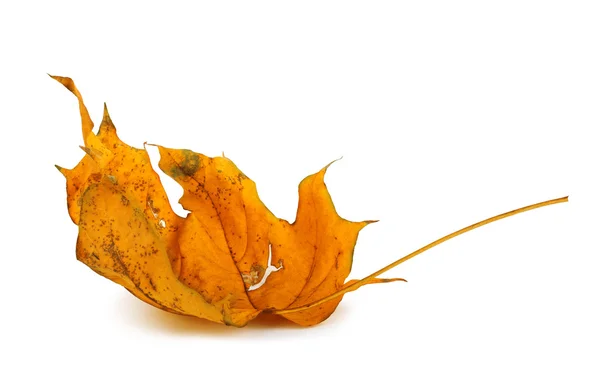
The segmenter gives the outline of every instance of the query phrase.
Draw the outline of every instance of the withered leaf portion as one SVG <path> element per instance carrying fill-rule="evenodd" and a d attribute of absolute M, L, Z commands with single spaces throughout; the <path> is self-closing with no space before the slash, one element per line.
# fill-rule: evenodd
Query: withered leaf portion
<path fill-rule="evenodd" d="M 93 125 L 79 92 L 70 78 L 54 77 L 76 95 L 79 102 L 86 155 L 73 170 L 58 168 L 67 177 L 67 200 L 70 216 L 79 227 L 77 258 L 100 274 L 122 285 L 145 302 L 171 312 L 195 316 L 230 325 L 243 326 L 262 311 L 279 311 L 300 307 L 329 296 L 342 288 L 351 268 L 353 251 L 360 230 L 371 222 L 350 222 L 338 216 L 324 181 L 327 167 L 303 180 L 299 187 L 299 204 L 295 222 L 291 224 L 274 216 L 260 200 L 254 182 L 242 173 L 232 161 L 224 157 L 209 157 L 187 150 L 158 147 L 161 155 L 160 168 L 183 187 L 185 193 L 179 202 L 190 212 L 184 220 L 173 212 L 158 176 L 152 169 L 146 150 L 131 147 L 121 141 L 105 107 L 103 120 L 97 135 L 92 132 Z M 317 324 L 331 315 L 341 300 L 341 296 L 316 307 L 281 315 L 304 326 Z M 373 279 L 362 284 L 391 281 Z"/>

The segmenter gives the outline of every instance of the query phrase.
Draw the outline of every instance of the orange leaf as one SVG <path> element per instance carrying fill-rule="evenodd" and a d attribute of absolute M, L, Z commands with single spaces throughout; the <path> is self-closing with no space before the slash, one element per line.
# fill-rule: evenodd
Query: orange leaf
<path fill-rule="evenodd" d="M 70 217 L 79 227 L 77 258 L 99 274 L 123 286 L 141 300 L 169 312 L 194 316 L 229 325 L 244 326 L 262 312 L 278 314 L 300 325 L 308 326 L 320 323 L 333 313 L 344 294 L 367 284 L 405 280 L 377 278 L 384 272 L 434 246 L 469 230 L 516 213 L 567 200 L 563 198 L 527 207 L 480 222 L 438 240 L 361 280 L 345 281 L 351 270 L 354 249 L 360 230 L 373 221 L 352 222 L 338 216 L 324 180 L 328 166 L 305 178 L 299 185 L 299 202 L 295 221 L 291 224 L 273 215 L 259 198 L 255 184 L 228 158 L 207 156 L 187 150 L 158 147 L 161 157 L 158 167 L 182 186 L 184 193 L 180 202 L 189 213 L 185 219 L 174 213 L 158 176 L 152 168 L 147 151 L 131 147 L 120 140 L 106 109 L 97 135 L 93 133 L 93 124 L 79 92 L 70 78 L 53 76 L 77 97 L 81 116 L 85 155 L 73 170 L 57 167 L 67 179 L 67 203 Z"/>

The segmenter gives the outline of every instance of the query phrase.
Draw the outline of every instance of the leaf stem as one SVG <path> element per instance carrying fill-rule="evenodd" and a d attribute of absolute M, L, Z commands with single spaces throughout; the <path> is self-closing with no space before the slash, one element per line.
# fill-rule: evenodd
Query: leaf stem
<path fill-rule="evenodd" d="M 271 311 L 272 314 L 285 314 L 303 311 L 320 305 L 343 295 L 348 292 L 355 290 L 373 279 L 404 262 L 426 251 L 455 237 L 475 229 L 496 221 L 521 213 L 543 207 L 568 201 L 568 196 L 560 198 L 554 199 L 527 206 L 494 216 L 461 229 L 436 240 L 425 246 L 401 258 L 368 276 L 322 299 L 310 303 L 306 305 L 290 309 L 276 310 Z"/>

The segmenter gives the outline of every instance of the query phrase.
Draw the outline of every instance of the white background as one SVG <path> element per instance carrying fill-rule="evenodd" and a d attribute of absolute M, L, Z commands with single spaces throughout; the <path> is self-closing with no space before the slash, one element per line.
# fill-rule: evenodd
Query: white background
<path fill-rule="evenodd" d="M 4 386 L 58 385 L 62 386 L 319 385 L 351 384 L 425 386 L 600 386 L 599 186 L 600 12 L 596 1 L 521 1 L 477 1 L 269 1 L 169 3 L 85 2 L 5 2 L 0 6 L 2 173 L 2 226 L 0 384 Z M 145 141 L 219 156 L 222 151 L 256 182 L 262 199 L 279 217 L 294 220 L 298 182 L 332 160 L 344 156 L 328 171 L 327 182 L 340 215 L 353 220 L 380 219 L 360 234 L 351 278 L 360 278 L 439 237 L 486 217 L 547 199 L 570 195 L 570 202 L 522 214 L 461 236 L 389 272 L 410 282 L 371 286 L 346 296 L 337 312 L 324 323 L 308 330 L 261 320 L 241 330 L 168 314 L 146 305 L 118 286 L 94 273 L 74 258 L 77 229 L 67 215 L 64 180 L 53 164 L 71 168 L 82 158 L 79 115 L 75 98 L 45 73 L 74 78 L 97 125 L 106 101 L 121 138 L 138 148 Z M 168 184 L 175 201 L 180 192 Z"/>

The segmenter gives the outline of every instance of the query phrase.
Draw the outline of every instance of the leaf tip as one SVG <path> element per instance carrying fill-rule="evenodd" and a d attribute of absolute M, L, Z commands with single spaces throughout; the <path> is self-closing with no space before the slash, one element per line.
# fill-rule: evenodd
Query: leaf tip
<path fill-rule="evenodd" d="M 55 164 L 56 165 L 54 165 L 57 170 L 62 174 L 66 176 L 66 169 L 60 166 Z"/>
<path fill-rule="evenodd" d="M 148 143 L 146 140 L 143 144 L 144 149 L 146 149 L 147 146 L 155 147 L 159 149 L 160 151 L 161 146 L 153 143 Z"/>
<path fill-rule="evenodd" d="M 341 160 L 344 157 L 342 156 L 340 157 L 336 159 L 335 159 L 326 165 L 326 166 L 321 169 L 321 171 L 325 172 L 330 166 L 336 162 Z"/>
<path fill-rule="evenodd" d="M 48 76 L 53 79 L 57 81 L 62 83 L 61 79 L 65 78 L 64 77 L 53 75 L 49 73 L 47 73 Z"/>
<path fill-rule="evenodd" d="M 104 102 L 103 105 L 103 119 L 109 122 L 111 121 L 111 119 L 108 110 L 106 102 Z"/>
<path fill-rule="evenodd" d="M 47 73 L 51 78 L 57 81 L 71 91 L 73 91 L 74 87 L 74 83 L 72 79 L 68 77 L 66 77 L 54 75 Z"/>
<path fill-rule="evenodd" d="M 99 136 L 102 132 L 102 134 L 111 136 L 116 137 L 116 129 L 113 123 L 108 110 L 106 102 L 104 102 L 103 107 L 103 115 L 102 122 L 99 129 Z"/>
<path fill-rule="evenodd" d="M 371 224 L 379 222 L 379 220 L 366 220 L 359 222 L 355 222 L 360 228 L 361 229 L 362 229 L 367 226 Z"/>

